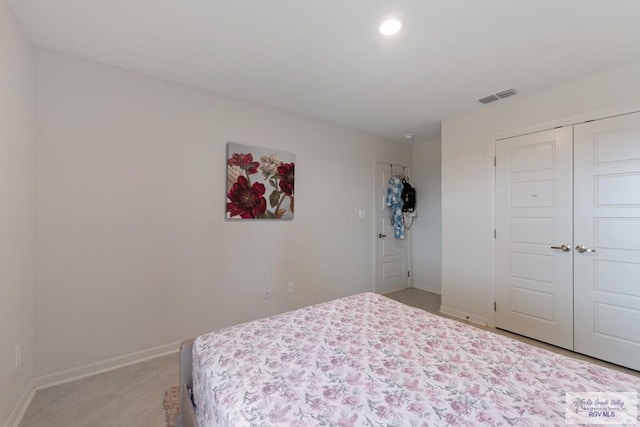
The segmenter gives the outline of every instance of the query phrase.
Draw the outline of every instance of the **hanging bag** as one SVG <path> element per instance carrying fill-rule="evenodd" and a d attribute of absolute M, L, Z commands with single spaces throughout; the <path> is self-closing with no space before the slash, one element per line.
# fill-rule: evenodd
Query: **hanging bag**
<path fill-rule="evenodd" d="M 401 198 L 403 202 L 402 212 L 414 212 L 416 204 L 416 193 L 415 188 L 411 186 L 412 185 L 405 181 L 403 183 L 403 189 L 401 194 Z"/>

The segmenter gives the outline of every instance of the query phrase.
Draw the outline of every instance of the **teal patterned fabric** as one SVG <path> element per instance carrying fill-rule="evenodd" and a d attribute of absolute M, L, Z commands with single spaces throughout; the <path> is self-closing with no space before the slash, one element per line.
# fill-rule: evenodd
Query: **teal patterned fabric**
<path fill-rule="evenodd" d="M 398 176 L 394 176 L 389 179 L 388 184 L 386 200 L 386 206 L 391 207 L 393 215 L 394 237 L 396 239 L 405 239 L 405 232 L 402 212 L 403 202 L 401 196 L 403 188 L 403 184 L 402 179 Z"/>

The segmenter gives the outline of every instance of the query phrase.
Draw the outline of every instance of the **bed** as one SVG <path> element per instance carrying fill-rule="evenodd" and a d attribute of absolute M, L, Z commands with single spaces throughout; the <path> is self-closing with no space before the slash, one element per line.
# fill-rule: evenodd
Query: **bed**
<path fill-rule="evenodd" d="M 639 392 L 640 378 L 544 350 L 510 338 L 425 312 L 373 293 L 364 293 L 212 332 L 182 343 L 180 359 L 181 407 L 180 423 L 186 427 L 235 426 L 357 426 L 498 425 L 545 426 L 565 424 L 565 392 Z"/>

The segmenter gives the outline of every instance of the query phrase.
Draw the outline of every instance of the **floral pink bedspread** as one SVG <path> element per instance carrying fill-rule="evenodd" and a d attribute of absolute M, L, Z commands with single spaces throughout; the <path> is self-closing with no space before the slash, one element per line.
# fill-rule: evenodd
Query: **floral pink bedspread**
<path fill-rule="evenodd" d="M 640 378 L 556 354 L 515 340 L 425 312 L 372 293 L 363 293 L 217 331 L 197 338 L 193 347 L 193 375 L 196 412 L 200 427 L 221 426 L 443 426 L 511 425 L 524 426 L 565 425 L 565 391 L 640 391 Z"/>

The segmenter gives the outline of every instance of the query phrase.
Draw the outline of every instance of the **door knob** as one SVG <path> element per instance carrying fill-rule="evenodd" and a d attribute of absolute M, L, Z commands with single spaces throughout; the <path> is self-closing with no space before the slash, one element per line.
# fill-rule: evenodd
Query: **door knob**
<path fill-rule="evenodd" d="M 379 233 L 378 236 L 378 238 L 383 238 L 387 236 L 386 234 Z"/>
<path fill-rule="evenodd" d="M 549 248 L 554 249 L 561 250 L 565 252 L 569 252 L 571 250 L 571 246 L 570 246 L 566 244 L 562 244 L 561 246 L 552 246 Z M 577 247 L 576 248 L 577 250 Z"/>
<path fill-rule="evenodd" d="M 591 249 L 587 248 L 583 245 L 578 245 L 574 248 L 580 253 L 586 253 L 584 252 L 591 253 L 595 253 L 596 251 L 595 249 Z"/>

